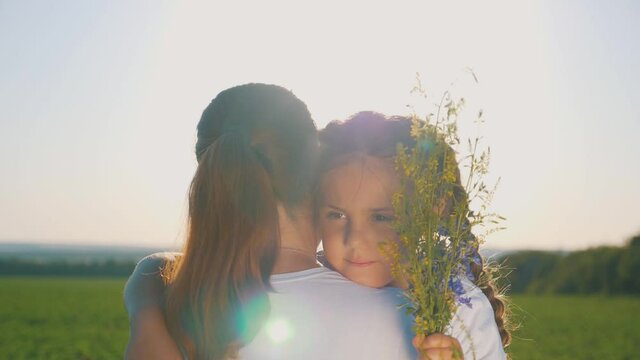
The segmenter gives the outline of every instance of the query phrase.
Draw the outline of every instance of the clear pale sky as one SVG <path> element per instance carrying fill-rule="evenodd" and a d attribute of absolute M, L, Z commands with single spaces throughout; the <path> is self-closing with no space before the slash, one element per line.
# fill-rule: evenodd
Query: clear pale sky
<path fill-rule="evenodd" d="M 489 238 L 487 246 L 505 248 L 576 249 L 603 244 L 619 244 L 640 230 L 640 43 L 640 1 L 452 2 L 387 2 L 380 6 L 371 1 L 264 2 L 230 1 L 225 5 L 210 2 L 126 1 L 0 1 L 0 241 L 178 246 L 184 237 L 187 188 L 196 164 L 193 152 L 196 124 L 203 109 L 220 90 L 247 82 L 276 83 L 294 91 L 309 107 L 319 127 L 363 109 L 393 114 L 408 114 L 407 104 L 421 105 L 409 92 L 419 71 L 432 103 L 445 88 L 469 99 L 468 116 L 483 108 L 486 122 L 480 129 L 462 124 L 464 134 L 480 134 L 492 151 L 491 178 L 502 178 L 492 209 L 507 217 L 506 230 Z M 472 68 L 480 82 L 475 85 L 465 68 Z"/>

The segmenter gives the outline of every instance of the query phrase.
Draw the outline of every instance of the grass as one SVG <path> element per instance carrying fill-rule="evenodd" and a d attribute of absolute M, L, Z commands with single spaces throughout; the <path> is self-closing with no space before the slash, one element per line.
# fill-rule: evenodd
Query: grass
<path fill-rule="evenodd" d="M 87 360 L 102 359 L 122 359 L 128 336 L 128 322 L 122 299 L 122 293 L 125 279 L 64 278 L 0 277 L 0 355 L 0 359 L 24 360 L 43 359 Z"/>
<path fill-rule="evenodd" d="M 0 277 L 0 359 L 59 359 L 72 360 L 121 359 L 126 345 L 128 334 L 128 321 L 122 302 L 122 291 L 125 279 L 14 277 Z M 638 358 L 640 349 L 640 298 L 628 297 L 531 296 L 513 296 L 517 320 L 522 324 L 521 330 L 516 333 L 509 351 L 513 359 L 629 359 Z"/>
<path fill-rule="evenodd" d="M 640 297 L 575 296 L 513 296 L 515 321 L 521 323 L 521 329 L 516 332 L 510 350 L 513 359 L 637 359 L 640 355 Z"/>

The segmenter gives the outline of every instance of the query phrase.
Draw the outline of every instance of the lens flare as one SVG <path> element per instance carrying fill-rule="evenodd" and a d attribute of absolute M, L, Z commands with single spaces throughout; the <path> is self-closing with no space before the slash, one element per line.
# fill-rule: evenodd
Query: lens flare
<path fill-rule="evenodd" d="M 293 329 L 286 320 L 282 319 L 276 319 L 269 321 L 266 325 L 266 330 L 269 337 L 274 343 L 281 343 L 285 342 L 290 339 L 293 334 Z"/>

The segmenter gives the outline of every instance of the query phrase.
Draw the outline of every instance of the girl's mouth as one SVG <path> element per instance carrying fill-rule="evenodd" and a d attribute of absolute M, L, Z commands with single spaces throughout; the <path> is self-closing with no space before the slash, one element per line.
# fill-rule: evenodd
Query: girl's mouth
<path fill-rule="evenodd" d="M 376 263 L 376 261 L 369 261 L 357 260 L 353 260 L 345 259 L 346 262 L 351 265 L 357 267 L 366 267 L 372 265 Z"/>

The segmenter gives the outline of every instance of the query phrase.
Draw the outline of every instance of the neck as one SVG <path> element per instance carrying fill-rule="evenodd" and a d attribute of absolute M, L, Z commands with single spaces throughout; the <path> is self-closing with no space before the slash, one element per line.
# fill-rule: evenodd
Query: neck
<path fill-rule="evenodd" d="M 311 211 L 297 211 L 293 219 L 290 215 L 282 206 L 278 206 L 280 233 L 280 247 L 273 273 L 277 274 L 301 271 L 313 268 L 318 267 L 315 256 L 317 246 L 317 242 L 313 225 Z"/>

